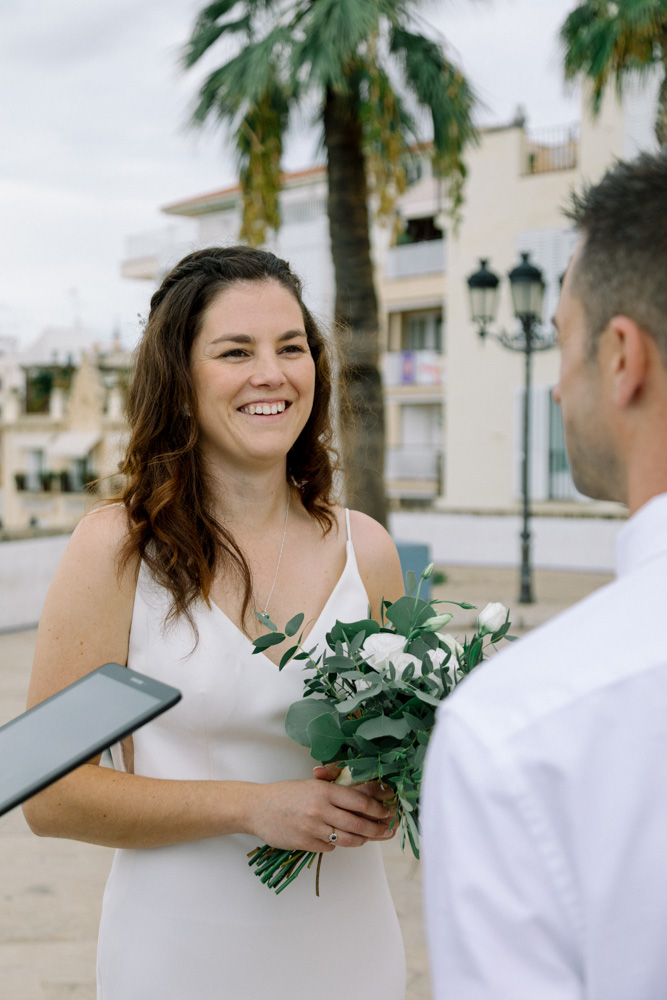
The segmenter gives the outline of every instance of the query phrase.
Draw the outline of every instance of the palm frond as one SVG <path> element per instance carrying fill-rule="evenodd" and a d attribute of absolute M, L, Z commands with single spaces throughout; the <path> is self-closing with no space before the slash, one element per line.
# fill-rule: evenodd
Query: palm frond
<path fill-rule="evenodd" d="M 435 172 L 448 179 L 448 195 L 452 216 L 456 221 L 462 201 L 463 186 L 466 174 L 463 153 L 466 146 L 478 142 L 478 134 L 471 118 L 476 101 L 475 94 L 459 69 L 448 60 L 444 52 L 436 43 L 422 35 L 410 32 L 403 28 L 394 28 L 390 40 L 390 51 L 401 60 L 406 83 L 422 107 L 428 110 L 432 116 L 434 149 L 433 162 Z"/>
<path fill-rule="evenodd" d="M 248 109 L 237 131 L 237 150 L 239 157 L 239 174 L 243 197 L 243 216 L 239 237 L 253 246 L 262 245 L 266 240 L 267 228 L 277 230 L 280 225 L 279 195 L 281 184 L 281 164 L 283 136 L 287 126 L 289 114 L 289 102 L 285 93 L 278 85 L 272 84 L 258 102 Z"/>
<path fill-rule="evenodd" d="M 378 0 L 318 0 L 311 4 L 300 25 L 302 37 L 294 43 L 292 59 L 295 77 L 303 79 L 306 86 L 316 84 L 322 88 L 347 89 L 351 65 L 357 60 L 360 49 L 368 39 L 377 33 L 378 21 Z"/>
<path fill-rule="evenodd" d="M 617 92 L 620 96 L 626 76 L 631 72 L 646 73 L 661 56 L 661 47 L 667 34 L 667 0 L 617 0 L 616 4 L 608 0 L 585 0 L 566 17 L 558 34 L 562 50 L 565 79 L 573 79 L 580 76 L 588 78 L 592 83 L 591 105 L 594 115 L 599 112 L 603 96 L 610 79 L 615 78 Z"/>
<path fill-rule="evenodd" d="M 221 20 L 238 5 L 239 0 L 217 0 L 199 13 L 190 37 L 183 52 L 182 61 L 185 68 L 190 68 L 200 59 L 219 38 L 230 30 L 230 23 Z M 239 24 L 244 22 L 249 28 L 251 18 L 250 11 L 246 12 L 240 20 L 231 24 Z"/>
<path fill-rule="evenodd" d="M 370 189 L 376 197 L 376 216 L 381 222 L 390 218 L 397 197 L 405 190 L 407 183 L 405 164 L 408 149 L 405 135 L 413 124 L 393 88 L 388 75 L 377 63 L 373 46 L 370 46 L 368 62 L 365 67 L 367 97 L 360 102 L 359 114 L 363 130 L 363 144 Z"/>
<path fill-rule="evenodd" d="M 208 76 L 201 85 L 196 106 L 192 116 L 194 124 L 202 124 L 212 115 L 222 121 L 231 121 L 238 112 L 260 103 L 266 94 L 284 73 L 282 65 L 289 42 L 288 28 L 278 26 L 257 42 L 246 46 L 238 54 Z M 284 87 L 287 81 L 281 81 Z"/>

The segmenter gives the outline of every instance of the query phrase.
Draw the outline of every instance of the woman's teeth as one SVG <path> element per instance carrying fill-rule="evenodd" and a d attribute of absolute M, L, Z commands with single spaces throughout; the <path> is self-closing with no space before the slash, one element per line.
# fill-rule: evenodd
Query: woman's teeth
<path fill-rule="evenodd" d="M 268 404 L 251 404 L 245 407 L 240 408 L 240 412 L 246 413 L 252 415 L 258 414 L 261 415 L 274 415 L 283 412 L 286 407 L 286 403 L 282 401 L 278 403 Z"/>

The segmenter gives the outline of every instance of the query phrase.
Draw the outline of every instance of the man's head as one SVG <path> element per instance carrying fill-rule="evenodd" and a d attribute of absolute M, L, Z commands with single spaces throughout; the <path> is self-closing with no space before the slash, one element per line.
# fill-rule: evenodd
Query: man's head
<path fill-rule="evenodd" d="M 656 418 L 659 411 L 667 409 L 667 150 L 654 156 L 644 155 L 630 163 L 618 162 L 598 184 L 575 196 L 567 213 L 581 232 L 581 240 L 564 279 L 561 297 L 555 319 L 561 345 L 561 375 L 553 397 L 561 404 L 567 444 L 575 484 L 581 492 L 599 499 L 624 500 L 655 487 L 636 482 L 644 452 L 655 447 L 655 436 L 664 433 Z"/>

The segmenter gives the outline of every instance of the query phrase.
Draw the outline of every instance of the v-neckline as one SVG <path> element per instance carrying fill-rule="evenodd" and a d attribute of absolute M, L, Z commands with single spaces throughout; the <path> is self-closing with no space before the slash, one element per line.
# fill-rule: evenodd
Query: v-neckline
<path fill-rule="evenodd" d="M 348 535 L 346 543 L 346 558 L 344 566 L 338 579 L 318 616 L 309 631 L 304 637 L 302 644 L 305 645 L 308 640 L 314 635 L 319 626 L 321 621 L 347 573 L 348 569 L 351 564 L 350 553 L 351 540 Z M 215 601 L 211 600 L 210 607 L 222 617 L 246 643 L 247 645 L 252 646 L 252 641 L 220 607 Z M 272 660 L 262 651 L 258 654 L 254 654 L 261 656 L 275 668 L 279 665 Z"/>

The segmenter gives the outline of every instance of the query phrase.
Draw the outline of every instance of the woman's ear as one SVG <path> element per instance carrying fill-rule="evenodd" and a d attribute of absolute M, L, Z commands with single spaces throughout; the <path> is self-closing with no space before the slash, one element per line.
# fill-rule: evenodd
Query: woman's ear
<path fill-rule="evenodd" d="M 612 381 L 613 399 L 619 408 L 624 409 L 638 401 L 645 387 L 650 365 L 650 347 L 646 331 L 634 320 L 627 316 L 619 315 L 610 320 L 606 333 L 605 355 Z"/>

